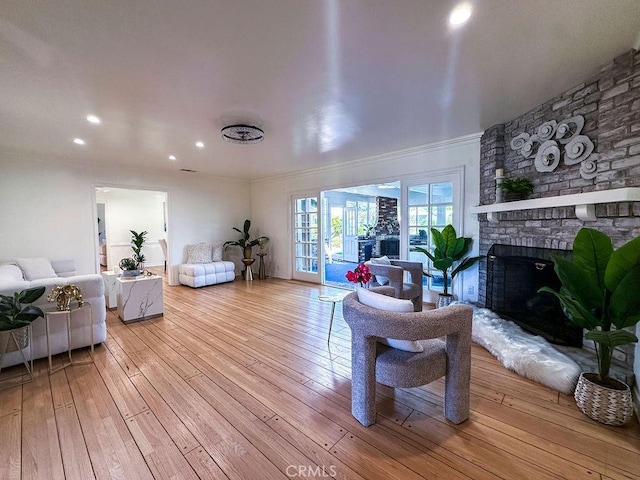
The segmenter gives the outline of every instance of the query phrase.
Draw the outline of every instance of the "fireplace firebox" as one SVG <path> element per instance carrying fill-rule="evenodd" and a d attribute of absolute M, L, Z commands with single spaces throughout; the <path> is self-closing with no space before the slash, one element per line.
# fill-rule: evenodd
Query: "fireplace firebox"
<path fill-rule="evenodd" d="M 399 243 L 400 245 L 399 239 L 393 238 L 388 239 L 384 239 L 380 240 L 380 255 L 382 256 L 386 255 L 387 256 L 393 256 L 395 257 L 399 255 Z"/>
<path fill-rule="evenodd" d="M 487 270 L 486 307 L 497 313 L 502 317 L 513 321 L 527 331 L 544 337 L 554 344 L 582 347 L 582 329 L 571 322 L 564 314 L 557 298 L 547 293 L 538 293 L 538 289 L 543 286 L 549 286 L 559 290 L 560 282 L 554 270 L 554 264 L 550 255 L 554 254 L 566 258 L 571 258 L 571 251 L 497 244 L 493 244 L 487 255 Z"/>

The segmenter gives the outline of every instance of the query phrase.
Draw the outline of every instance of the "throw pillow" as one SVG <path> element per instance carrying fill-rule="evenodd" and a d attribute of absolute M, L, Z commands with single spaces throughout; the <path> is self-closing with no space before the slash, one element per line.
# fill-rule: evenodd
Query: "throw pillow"
<path fill-rule="evenodd" d="M 53 269 L 49 260 L 45 258 L 18 258 L 14 261 L 20 268 L 22 270 L 25 280 L 30 281 L 47 278 L 56 278 L 57 275 Z"/>
<path fill-rule="evenodd" d="M 373 264 L 387 265 L 391 265 L 390 259 L 385 255 L 385 256 L 380 257 L 376 258 L 371 258 L 370 261 Z M 386 285 L 390 282 L 389 281 L 388 277 L 379 275 L 376 275 L 376 280 L 378 284 L 382 285 Z"/>
<path fill-rule="evenodd" d="M 212 263 L 212 248 L 210 243 L 201 243 L 197 244 L 187 245 L 187 263 L 191 264 Z"/>
<path fill-rule="evenodd" d="M 5 280 L 6 282 L 15 281 L 24 281 L 23 273 L 21 269 L 17 265 L 11 264 L 2 264 L 0 267 L 0 280 Z"/>
<path fill-rule="evenodd" d="M 367 289 L 362 288 L 358 288 L 357 292 L 360 303 L 376 309 L 393 312 L 413 312 L 413 303 L 409 300 L 403 300 L 373 292 Z M 379 338 L 379 342 L 394 348 L 411 352 L 421 352 L 424 350 L 422 346 L 418 341 L 402 340 L 387 338 Z"/>
<path fill-rule="evenodd" d="M 216 262 L 217 261 L 222 261 L 223 259 L 223 242 L 213 242 L 212 245 L 212 261 Z"/>

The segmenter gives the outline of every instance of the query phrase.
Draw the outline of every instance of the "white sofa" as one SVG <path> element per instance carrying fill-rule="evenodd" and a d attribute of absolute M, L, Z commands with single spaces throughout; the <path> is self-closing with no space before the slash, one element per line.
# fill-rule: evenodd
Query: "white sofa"
<path fill-rule="evenodd" d="M 195 288 L 231 281 L 235 280 L 235 264 L 230 261 L 224 261 L 222 258 L 223 247 L 221 242 L 205 243 L 194 244 L 185 246 L 186 262 L 179 266 L 179 283 Z"/>
<path fill-rule="evenodd" d="M 28 288 L 45 286 L 45 293 L 33 304 L 43 309 L 55 309 L 55 302 L 48 302 L 47 297 L 56 285 L 74 284 L 80 289 L 84 300 L 91 305 L 93 336 L 93 344 L 103 343 L 107 339 L 104 284 L 100 274 L 77 275 L 73 260 L 51 261 L 39 258 L 37 259 L 17 259 L 13 262 L 0 264 L 0 294 L 10 295 Z M 83 309 L 71 313 L 71 349 L 73 349 L 91 345 L 90 329 L 88 325 L 89 309 Z M 47 357 L 47 348 L 45 322 L 44 318 L 38 318 L 32 324 L 33 336 L 30 345 L 25 351 L 28 359 L 31 354 L 33 359 Z M 68 351 L 67 342 L 66 323 L 60 315 L 50 323 L 50 342 L 52 355 Z M 8 366 L 22 363 L 20 352 L 17 351 L 5 354 L 2 365 L 3 368 Z"/>

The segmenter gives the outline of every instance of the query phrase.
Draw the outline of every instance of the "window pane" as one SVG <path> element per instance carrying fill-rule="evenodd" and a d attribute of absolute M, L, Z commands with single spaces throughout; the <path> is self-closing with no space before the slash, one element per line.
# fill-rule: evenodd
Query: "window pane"
<path fill-rule="evenodd" d="M 422 263 L 425 269 L 432 277 L 423 277 L 423 285 L 441 291 L 443 287 L 443 278 L 439 270 L 434 269 L 432 263 L 425 254 L 411 250 L 417 246 L 427 249 L 432 252 L 434 248 L 431 232 L 431 227 L 441 230 L 448 224 L 453 224 L 453 182 L 441 182 L 437 183 L 412 186 L 408 188 L 408 217 L 407 228 L 409 248 L 408 258 L 413 261 L 418 261 Z"/>
<path fill-rule="evenodd" d="M 443 227 L 452 222 L 452 215 L 453 209 L 451 205 L 440 205 L 431 207 L 431 225 L 438 228 L 439 230 Z"/>
<path fill-rule="evenodd" d="M 428 185 L 417 185 L 408 188 L 408 205 L 421 205 L 428 204 Z"/>
<path fill-rule="evenodd" d="M 446 182 L 444 183 L 439 183 L 431 184 L 431 203 L 452 203 L 453 201 L 452 195 L 453 185 L 451 182 Z"/>

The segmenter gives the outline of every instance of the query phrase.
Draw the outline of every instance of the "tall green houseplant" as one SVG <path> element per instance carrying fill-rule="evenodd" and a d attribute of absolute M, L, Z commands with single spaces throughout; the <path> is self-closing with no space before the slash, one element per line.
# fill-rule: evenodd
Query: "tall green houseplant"
<path fill-rule="evenodd" d="M 609 375 L 613 351 L 615 347 L 639 341 L 635 334 L 623 329 L 636 325 L 640 319 L 640 237 L 634 238 L 615 251 L 611 240 L 606 234 L 590 228 L 582 228 L 575 238 L 573 245 L 573 259 L 569 260 L 554 256 L 555 270 L 562 284 L 558 292 L 546 286 L 539 290 L 555 295 L 559 300 L 567 317 L 576 324 L 588 330 L 584 338 L 594 341 L 597 353 L 598 369 L 598 383 L 604 386 L 613 387 L 615 383 L 611 380 Z"/>
<path fill-rule="evenodd" d="M 145 257 L 142 253 L 143 246 L 146 240 L 146 237 L 148 233 L 147 231 L 143 231 L 139 233 L 135 231 L 131 230 L 132 238 L 131 236 L 132 249 L 134 253 L 133 258 L 139 269 L 145 261 Z"/>
<path fill-rule="evenodd" d="M 470 250 L 472 239 L 469 237 L 458 237 L 454 227 L 449 224 L 440 232 L 435 228 L 431 228 L 432 239 L 435 247 L 433 253 L 424 248 L 416 246 L 414 250 L 424 253 L 432 262 L 434 267 L 442 272 L 444 285 L 443 288 L 443 296 L 450 296 L 448 289 L 449 279 L 453 280 L 457 274 L 473 266 L 480 257 L 464 257 Z M 429 272 L 423 272 L 427 276 L 432 276 Z"/>
<path fill-rule="evenodd" d="M 243 226 L 243 230 L 241 230 L 236 227 L 231 228 L 236 231 L 242 235 L 238 240 L 234 241 L 227 241 L 224 243 L 224 247 L 231 246 L 240 246 L 243 250 L 243 258 L 251 258 L 252 252 L 252 248 L 260 243 L 261 240 L 268 240 L 268 237 L 264 236 L 258 237 L 252 240 L 249 230 L 250 230 L 251 222 L 249 219 L 246 219 Z"/>

